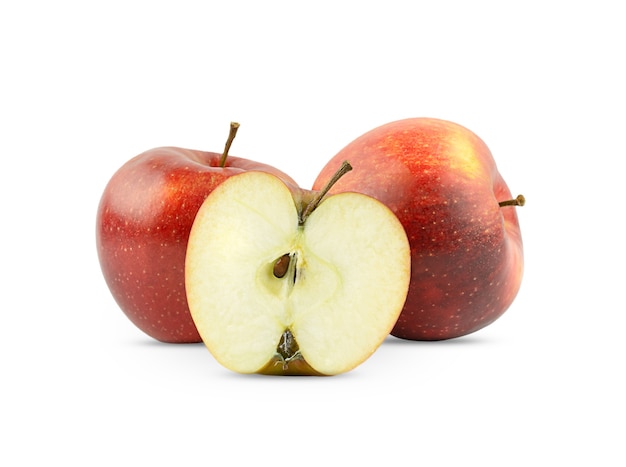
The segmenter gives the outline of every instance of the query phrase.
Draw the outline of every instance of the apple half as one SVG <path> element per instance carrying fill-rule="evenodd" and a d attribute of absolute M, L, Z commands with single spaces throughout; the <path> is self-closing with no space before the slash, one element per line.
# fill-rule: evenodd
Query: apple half
<path fill-rule="evenodd" d="M 297 375 L 332 375 L 347 372 L 365 361 L 381 344 L 395 324 L 405 302 L 410 278 L 410 249 L 405 231 L 395 215 L 384 204 L 366 195 L 348 192 L 325 197 L 327 190 L 314 192 L 287 185 L 276 176 L 260 172 L 249 172 L 231 177 L 214 190 L 201 206 L 191 229 L 186 258 L 186 288 L 191 315 L 207 348 L 220 364 L 234 372 Z"/>

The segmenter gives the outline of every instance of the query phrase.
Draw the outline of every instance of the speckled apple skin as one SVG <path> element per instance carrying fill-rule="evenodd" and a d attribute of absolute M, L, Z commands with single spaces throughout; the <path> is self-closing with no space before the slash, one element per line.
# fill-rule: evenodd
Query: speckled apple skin
<path fill-rule="evenodd" d="M 331 192 L 354 191 L 365 193 L 383 202 L 396 214 L 406 231 L 411 247 L 412 262 L 410 287 L 405 306 L 391 334 L 397 337 L 413 340 L 443 340 L 470 334 L 492 323 L 509 308 L 520 288 L 523 270 L 523 248 L 516 206 L 500 207 L 498 203 L 513 197 L 497 168 L 493 156 L 484 142 L 470 130 L 449 121 L 427 118 L 412 118 L 389 123 L 369 131 L 349 144 L 327 163 L 312 187 L 318 190 L 345 159 L 352 164 L 353 170 L 336 183 Z"/>
<path fill-rule="evenodd" d="M 116 302 L 129 319 L 142 331 L 157 340 L 170 343 L 192 343 L 202 341 L 188 309 L 184 283 L 184 264 L 189 233 L 199 207 L 214 188 L 230 176 L 250 170 L 258 170 L 275 174 L 286 182 L 296 186 L 296 182 L 284 173 L 268 165 L 229 155 L 225 168 L 218 167 L 222 154 L 172 147 L 151 149 L 128 161 L 111 178 L 104 191 L 97 211 L 96 228 L 97 251 L 104 278 Z"/>

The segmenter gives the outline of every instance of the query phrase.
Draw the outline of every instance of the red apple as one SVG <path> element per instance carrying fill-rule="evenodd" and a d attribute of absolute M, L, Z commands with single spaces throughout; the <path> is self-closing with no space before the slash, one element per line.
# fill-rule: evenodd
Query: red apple
<path fill-rule="evenodd" d="M 507 185 L 498 171 L 490 150 L 480 138 L 468 129 L 449 121 L 427 118 L 414 118 L 392 122 L 369 131 L 349 144 L 328 162 L 313 185 L 313 189 L 318 189 L 345 159 L 355 168 L 336 183 L 330 193 L 354 191 L 369 195 L 384 203 L 396 214 L 406 231 L 411 247 L 411 281 L 405 306 L 391 334 L 397 337 L 414 340 L 439 340 L 463 336 L 485 327 L 500 317 L 511 304 L 520 288 L 523 266 L 522 240 L 515 205 L 524 205 L 523 196 L 513 199 Z"/>
<path fill-rule="evenodd" d="M 296 186 L 296 182 L 282 172 L 268 165 L 236 157 L 226 157 L 239 124 L 231 124 L 231 131 L 223 154 L 172 147 L 154 148 L 131 159 L 116 172 L 106 186 L 97 211 L 96 232 L 97 250 L 103 274 L 111 293 L 122 310 L 136 326 L 150 336 L 160 341 L 174 343 L 201 342 L 200 336 L 190 314 L 185 292 L 184 265 L 189 234 L 197 212 L 205 199 L 216 187 L 231 176 L 248 171 L 263 171 L 276 175 L 287 184 Z"/>

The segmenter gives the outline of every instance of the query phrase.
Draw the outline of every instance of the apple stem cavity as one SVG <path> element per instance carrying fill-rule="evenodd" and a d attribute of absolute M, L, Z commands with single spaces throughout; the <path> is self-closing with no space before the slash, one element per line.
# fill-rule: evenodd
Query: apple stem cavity
<path fill-rule="evenodd" d="M 324 187 L 310 203 L 306 207 L 300 216 L 299 223 L 301 225 L 303 225 L 309 216 L 319 205 L 325 196 L 329 191 L 337 182 L 340 178 L 353 169 L 348 161 L 344 161 L 340 167 L 335 173 Z"/>
<path fill-rule="evenodd" d="M 524 196 L 520 194 L 515 199 L 498 202 L 500 207 L 509 206 L 520 206 L 520 207 L 525 205 L 525 198 Z"/>
<path fill-rule="evenodd" d="M 226 142 L 224 150 L 220 160 L 220 167 L 224 169 L 230 148 L 239 128 L 240 124 L 236 122 L 230 122 L 230 129 L 228 138 Z"/>

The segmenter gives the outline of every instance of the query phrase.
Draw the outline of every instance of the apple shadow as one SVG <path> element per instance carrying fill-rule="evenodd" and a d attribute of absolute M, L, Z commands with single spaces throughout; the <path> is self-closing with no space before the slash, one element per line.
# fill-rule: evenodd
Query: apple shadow
<path fill-rule="evenodd" d="M 390 335 L 383 341 L 382 345 L 387 346 L 416 346 L 420 345 L 429 346 L 454 346 L 481 345 L 493 343 L 493 339 L 483 337 L 472 334 L 455 338 L 440 340 L 413 340 L 400 338 Z"/>
<path fill-rule="evenodd" d="M 158 340 L 150 338 L 144 339 L 134 339 L 128 342 L 132 345 L 151 347 L 171 347 L 190 348 L 196 346 L 200 347 L 204 347 L 204 344 L 202 342 L 182 343 L 174 343 L 158 341 Z"/>
<path fill-rule="evenodd" d="M 279 375 L 257 374 L 243 374 L 227 370 L 226 370 L 224 378 L 243 380 L 251 380 L 268 382 L 266 384 L 273 384 L 275 383 L 282 384 L 286 381 L 297 381 L 306 382 L 315 381 L 313 382 L 328 380 L 353 379 L 357 376 L 353 374 L 357 372 L 351 371 L 335 375 L 319 375 L 315 376 L 311 375 Z M 290 383 L 293 384 L 302 384 L 300 383 Z"/>

